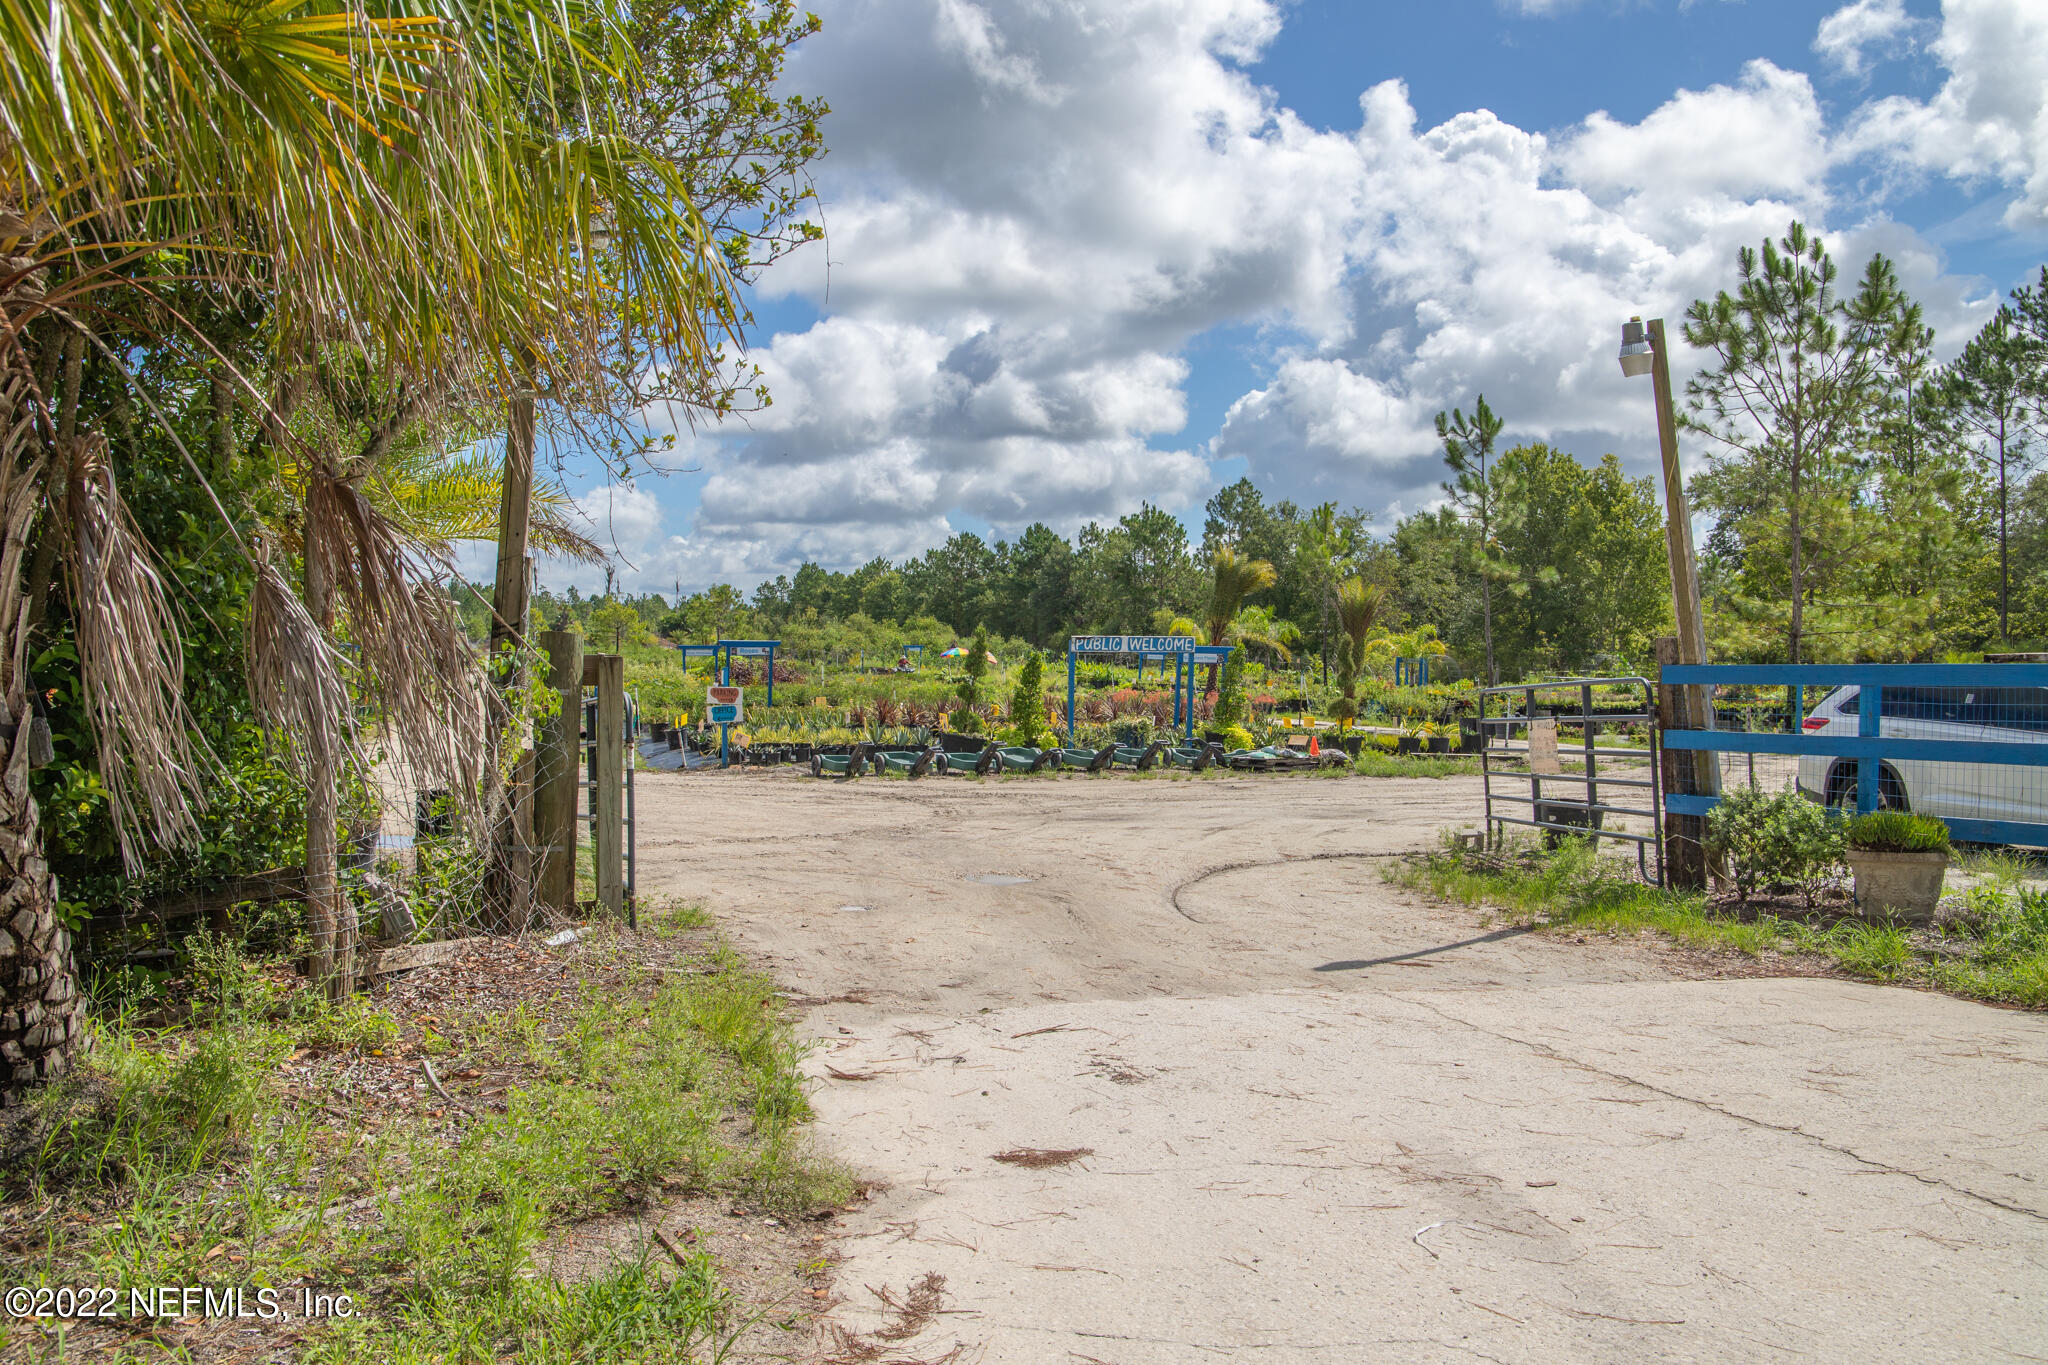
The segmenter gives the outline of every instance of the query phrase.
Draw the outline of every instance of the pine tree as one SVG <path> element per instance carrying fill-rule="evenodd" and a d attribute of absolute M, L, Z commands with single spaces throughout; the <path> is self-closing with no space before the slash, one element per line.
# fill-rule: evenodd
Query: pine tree
<path fill-rule="evenodd" d="M 1823 591 L 1848 585 L 1864 555 L 1870 526 L 1858 507 L 1859 477 L 1854 455 L 1875 386 L 1873 347 L 1867 330 L 1845 322 L 1836 290 L 1837 267 L 1819 239 L 1795 220 L 1781 240 L 1738 252 L 1739 289 L 1693 303 L 1684 321 L 1685 340 L 1717 357 L 1713 366 L 1688 382 L 1689 409 L 1680 421 L 1721 445 L 1697 485 L 1701 510 L 1719 511 L 1741 540 L 1746 591 L 1737 606 L 1763 624 L 1765 636 L 1781 635 L 1788 662 L 1807 662 L 1815 633 L 1849 638 L 1843 608 L 1860 626 L 1866 604 L 1845 604 L 1846 592 Z"/>
<path fill-rule="evenodd" d="M 1459 410 L 1436 414 L 1435 427 L 1453 477 L 1441 485 L 1453 505 L 1478 531 L 1477 555 L 1482 601 L 1482 620 L 1485 672 L 1489 685 L 1498 684 L 1493 628 L 1493 584 L 1508 574 L 1500 559 L 1496 535 L 1498 512 L 1496 492 L 1488 467 L 1503 424 L 1480 394 L 1470 420 Z"/>
<path fill-rule="evenodd" d="M 2012 496 L 2023 485 L 2037 457 L 2035 445 L 2044 432 L 2044 405 L 2048 405 L 2048 382 L 2044 382 L 2044 359 L 2048 349 L 2027 330 L 2011 306 L 2002 307 L 1946 370 L 1944 390 L 1951 410 L 1978 446 L 1979 460 L 1996 491 L 1995 519 L 1998 550 L 1998 617 L 2000 637 L 2009 639 L 2011 584 L 2010 528 Z"/>

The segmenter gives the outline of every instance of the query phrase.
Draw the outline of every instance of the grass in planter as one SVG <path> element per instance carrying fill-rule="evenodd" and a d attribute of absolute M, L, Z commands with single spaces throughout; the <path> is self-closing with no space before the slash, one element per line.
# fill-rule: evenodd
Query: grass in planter
<path fill-rule="evenodd" d="M 371 1123 L 345 1083 L 352 1066 L 342 1058 L 317 1085 L 296 1061 L 334 1026 L 271 1007 L 149 1030 L 119 1016 L 97 1019 L 98 1045 L 70 1080 L 42 1095 L 8 1145 L 0 1252 L 29 1283 L 274 1285 L 290 1300 L 301 1282 L 354 1295 L 364 1317 L 312 1325 L 299 1354 L 305 1360 L 677 1361 L 713 1356 L 741 1324 L 704 1257 L 679 1268 L 665 1256 L 631 1258 L 572 1284 L 535 1271 L 535 1250 L 554 1228 L 595 1215 L 633 1210 L 667 1194 L 714 1193 L 785 1214 L 845 1202 L 851 1177 L 807 1149 L 800 1046 L 780 1015 L 770 981 L 716 944 L 692 955 L 686 973 L 637 971 L 620 945 L 617 971 L 556 1008 L 516 1009 L 443 1019 L 417 1041 L 469 1109 L 443 1118 L 439 1101 L 402 1099 Z M 500 1113 L 460 1075 L 507 1079 Z M 381 1219 L 350 1227 L 344 1208 L 380 1194 Z M 37 1338 L 17 1324 L 15 1342 Z"/>
<path fill-rule="evenodd" d="M 1569 840 L 1552 852 L 1530 840 L 1511 842 L 1506 849 L 1480 854 L 1454 846 L 1387 866 L 1383 874 L 1398 885 L 1502 912 L 1514 923 L 1625 935 L 1654 932 L 1694 948 L 1738 952 L 1754 958 L 1770 953 L 1821 958 L 1844 972 L 1874 980 L 1928 986 L 1964 997 L 2048 1009 L 2048 889 L 1994 873 L 1945 906 L 1954 912 L 1938 926 L 1920 929 L 1850 918 L 1794 918 L 1718 910 L 1702 895 L 1667 891 L 1640 881 L 1631 858 L 1603 857 L 1585 840 Z"/>

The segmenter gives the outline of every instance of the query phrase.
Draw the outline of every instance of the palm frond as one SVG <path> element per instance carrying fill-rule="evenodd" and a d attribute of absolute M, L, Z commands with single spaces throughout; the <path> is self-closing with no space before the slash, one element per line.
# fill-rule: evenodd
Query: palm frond
<path fill-rule="evenodd" d="M 59 456 L 69 467 L 51 531 L 61 536 L 61 556 L 74 622 L 74 640 L 101 776 L 124 864 L 131 872 L 140 868 L 146 846 L 173 847 L 197 836 L 193 811 L 203 804 L 208 780 L 216 765 L 210 752 L 192 742 L 197 728 L 184 702 L 183 657 L 176 615 L 116 487 L 103 438 L 79 438 Z"/>

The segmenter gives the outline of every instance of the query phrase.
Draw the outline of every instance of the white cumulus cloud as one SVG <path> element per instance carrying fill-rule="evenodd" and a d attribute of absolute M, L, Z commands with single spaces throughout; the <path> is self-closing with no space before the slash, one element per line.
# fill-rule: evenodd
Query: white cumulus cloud
<path fill-rule="evenodd" d="M 828 99 L 830 156 L 820 169 L 829 242 L 786 260 L 761 285 L 768 297 L 802 296 L 826 316 L 755 348 L 775 400 L 764 413 L 687 439 L 702 497 L 687 525 L 649 524 L 644 486 L 606 514 L 648 586 L 759 581 L 810 557 L 836 567 L 915 554 L 968 523 L 1009 535 L 1040 519 L 1064 531 L 1152 503 L 1191 513 L 1216 482 L 1215 461 L 1242 458 L 1262 485 L 1286 495 L 1392 509 L 1429 505 L 1440 475 L 1430 417 L 1484 392 L 1516 436 L 1555 439 L 1589 458 L 1611 449 L 1645 471 L 1655 444 L 1647 388 L 1623 382 L 1613 359 L 1620 323 L 1634 312 L 1677 319 L 1690 301 L 1731 283 L 1734 252 L 1801 219 L 1824 229 L 1849 273 L 1870 249 L 1886 249 L 1945 334 L 1982 319 L 1985 289 L 1944 274 L 1940 255 L 1871 196 L 1844 193 L 1842 173 L 1877 166 L 1886 177 L 1958 176 L 2015 187 L 2021 216 L 2048 208 L 2048 0 L 1949 0 L 1929 50 L 1947 78 L 1927 101 L 1892 97 L 1830 114 L 1805 73 L 1754 60 L 1728 82 L 1680 91 L 1635 123 L 1599 111 L 1546 133 L 1474 108 L 1423 128 L 1401 82 L 1364 90 L 1356 129 L 1311 128 L 1245 69 L 1294 12 L 1273 0 L 842 0 L 790 65 L 789 87 Z M 1216 431 L 1188 432 L 1188 342 L 1219 326 L 1246 333 L 1255 375 Z M 1855 0 L 1824 19 L 1814 46 L 1834 70 L 1858 75 L 1916 35 L 1898 0 Z"/>

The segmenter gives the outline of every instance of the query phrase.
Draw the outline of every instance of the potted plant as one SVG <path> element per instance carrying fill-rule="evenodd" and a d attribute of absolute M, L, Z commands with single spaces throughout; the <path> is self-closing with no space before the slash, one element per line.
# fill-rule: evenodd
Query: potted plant
<path fill-rule="evenodd" d="M 1449 754 L 1452 749 L 1452 737 L 1442 724 L 1432 724 L 1424 727 L 1428 752 L 1435 754 Z"/>
<path fill-rule="evenodd" d="M 1397 743 L 1397 753 L 1401 755 L 1409 755 L 1419 752 L 1423 746 L 1423 737 L 1421 728 L 1412 721 L 1403 721 Z"/>
<path fill-rule="evenodd" d="M 1881 914 L 1902 920 L 1923 921 L 1932 918 L 1940 896 L 1951 847 L 1947 825 L 1937 818 L 1893 810 L 1882 810 L 1855 817 L 1847 823 L 1845 860 L 1852 868 L 1858 911 L 1866 916 Z"/>

